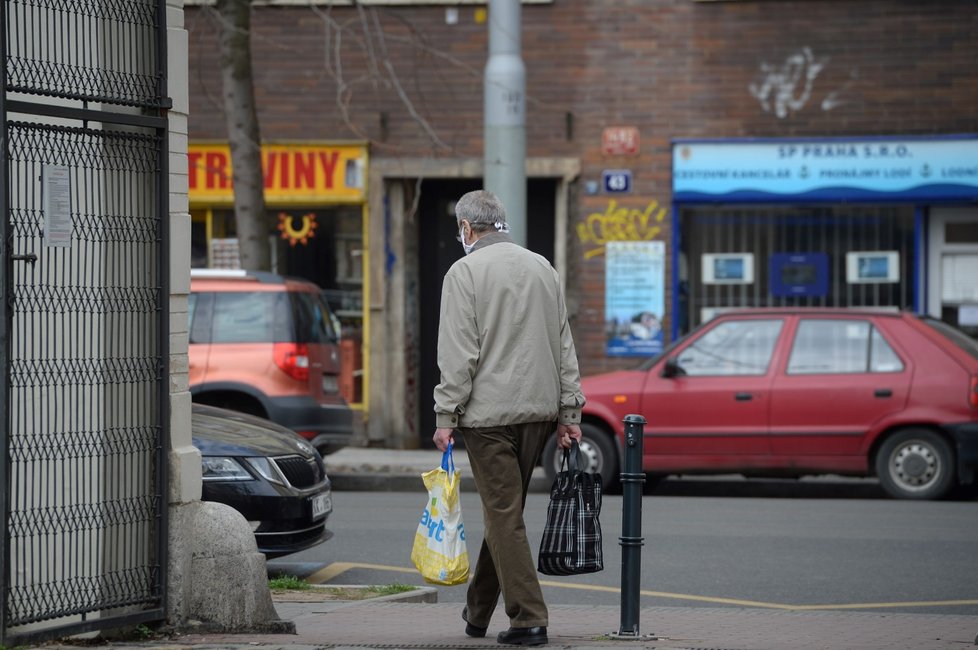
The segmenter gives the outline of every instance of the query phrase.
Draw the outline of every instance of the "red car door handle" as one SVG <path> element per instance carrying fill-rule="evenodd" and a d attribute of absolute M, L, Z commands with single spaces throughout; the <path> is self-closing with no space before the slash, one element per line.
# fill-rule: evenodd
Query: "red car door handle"
<path fill-rule="evenodd" d="M 735 394 L 735 401 L 748 401 L 752 400 L 752 394 L 744 392 L 740 392 Z"/>
<path fill-rule="evenodd" d="M 892 389 L 876 389 L 874 392 L 874 396 L 878 398 L 887 398 L 892 397 Z"/>

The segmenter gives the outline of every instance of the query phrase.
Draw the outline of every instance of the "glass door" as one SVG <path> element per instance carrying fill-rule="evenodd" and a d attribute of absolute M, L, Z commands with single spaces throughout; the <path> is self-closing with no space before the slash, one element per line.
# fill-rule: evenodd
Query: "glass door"
<path fill-rule="evenodd" d="M 974 338 L 978 338 L 978 209 L 971 207 L 947 207 L 932 209 L 930 228 L 930 281 L 928 289 L 929 301 L 928 310 L 931 315 L 959 328 Z"/>

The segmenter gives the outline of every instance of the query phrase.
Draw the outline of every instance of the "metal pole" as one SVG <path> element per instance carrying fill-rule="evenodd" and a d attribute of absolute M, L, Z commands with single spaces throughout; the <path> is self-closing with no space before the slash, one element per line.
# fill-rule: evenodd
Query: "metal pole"
<path fill-rule="evenodd" d="M 629 414 L 623 420 L 624 424 L 625 440 L 623 470 L 620 475 L 623 493 L 623 509 L 622 532 L 620 543 L 622 550 L 621 595 L 621 619 L 619 632 L 611 634 L 614 638 L 631 639 L 639 639 L 640 580 L 641 576 L 641 548 L 643 544 L 641 515 L 642 497 L 642 487 L 646 480 L 642 466 L 645 418 L 639 415 Z"/>
<path fill-rule="evenodd" d="M 507 221 L 514 241 L 524 247 L 527 243 L 527 220 L 526 209 L 527 199 L 525 166 L 526 150 L 525 66 L 521 56 L 521 0 L 489 0 L 489 54 L 484 76 L 484 188 L 500 197 L 506 209 Z"/>

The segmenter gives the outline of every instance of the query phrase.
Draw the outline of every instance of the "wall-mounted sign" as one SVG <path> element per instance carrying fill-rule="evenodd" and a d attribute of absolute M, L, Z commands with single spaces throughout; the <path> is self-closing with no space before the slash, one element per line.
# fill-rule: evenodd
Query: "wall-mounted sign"
<path fill-rule="evenodd" d="M 770 290 L 772 295 L 778 297 L 802 296 L 807 297 L 818 297 L 827 295 L 829 286 L 829 273 L 828 256 L 824 253 L 776 253 L 770 257 Z"/>
<path fill-rule="evenodd" d="M 720 196 L 726 201 L 761 201 L 788 196 L 795 200 L 915 200 L 933 198 L 978 199 L 978 137 L 827 139 L 823 140 L 677 141 L 673 143 L 673 194 L 676 201 L 714 201 Z"/>
<path fill-rule="evenodd" d="M 640 149 L 639 134 L 638 128 L 633 126 L 613 126 L 604 128 L 602 134 L 602 151 L 604 155 L 637 155 Z"/>
<path fill-rule="evenodd" d="M 607 193 L 627 193 L 631 191 L 632 183 L 632 172 L 629 170 L 604 170 L 602 174 L 604 190 Z"/>
<path fill-rule="evenodd" d="M 364 200 L 367 153 L 364 145 L 338 145 L 278 144 L 270 143 L 262 146 L 262 161 L 266 202 L 271 205 L 302 204 L 329 202 L 356 202 Z M 233 204 L 231 157 L 228 144 L 191 144 L 188 151 L 189 199 L 191 203 L 220 204 Z"/>
<path fill-rule="evenodd" d="M 308 245 L 309 240 L 314 238 L 319 224 L 317 222 L 315 213 L 306 213 L 302 215 L 293 215 L 286 212 L 280 212 L 278 215 L 278 223 L 277 227 L 281 234 L 281 238 L 287 240 L 292 248 L 299 244 L 304 246 Z"/>
<path fill-rule="evenodd" d="M 606 332 L 607 338 L 606 355 L 611 356 L 650 356 L 661 353 L 663 347 L 663 336 L 661 323 L 664 313 L 665 243 L 661 241 L 616 241 L 606 243 L 605 292 Z"/>
<path fill-rule="evenodd" d="M 900 281 L 900 263 L 898 251 L 856 251 L 846 253 L 846 268 L 847 282 L 855 284 L 882 283 L 895 283 Z"/>
<path fill-rule="evenodd" d="M 71 212 L 71 169 L 63 165 L 42 165 L 42 180 L 43 241 L 44 247 L 70 247 L 73 229 L 73 220 Z"/>
<path fill-rule="evenodd" d="M 704 284 L 751 284 L 754 280 L 754 257 L 752 253 L 712 253 L 703 255 L 701 264 L 702 280 Z"/>

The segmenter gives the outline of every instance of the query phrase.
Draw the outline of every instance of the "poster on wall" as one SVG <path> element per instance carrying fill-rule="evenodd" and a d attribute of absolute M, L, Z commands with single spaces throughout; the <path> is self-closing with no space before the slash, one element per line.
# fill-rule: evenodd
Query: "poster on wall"
<path fill-rule="evenodd" d="M 606 243 L 605 295 L 606 333 L 607 340 L 606 351 L 607 356 L 650 356 L 660 353 L 663 348 L 663 334 L 661 324 L 664 313 L 665 243 L 660 241 L 624 241 Z"/>

